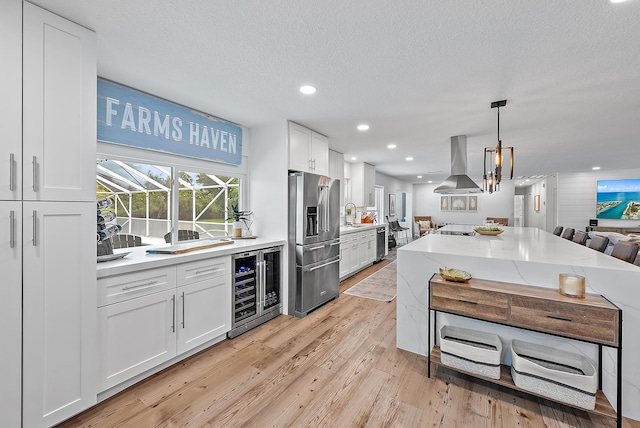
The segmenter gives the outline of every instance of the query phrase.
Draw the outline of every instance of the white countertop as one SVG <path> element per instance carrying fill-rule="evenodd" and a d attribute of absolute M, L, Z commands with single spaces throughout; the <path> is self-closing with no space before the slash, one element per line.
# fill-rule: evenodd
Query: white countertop
<path fill-rule="evenodd" d="M 126 257 L 112 261 L 97 263 L 97 278 L 104 277 L 170 265 L 200 260 L 213 257 L 224 256 L 241 252 L 255 250 L 274 246 L 285 245 L 287 241 L 283 240 L 265 239 L 258 238 L 256 239 L 250 239 L 234 240 L 232 244 L 215 247 L 179 254 L 149 254 L 145 251 L 152 249 L 166 247 L 166 245 L 158 246 L 144 246 L 114 250 L 114 254 L 130 252 Z M 202 244 L 202 241 L 191 241 L 195 245 Z M 185 241 L 179 244 L 187 244 Z"/>
<path fill-rule="evenodd" d="M 446 235 L 435 233 L 428 234 L 400 248 L 399 251 L 414 251 L 439 254 L 508 260 L 538 262 L 540 263 L 595 267 L 622 270 L 638 271 L 638 267 L 549 233 L 536 228 L 526 227 L 502 227 L 503 233 L 496 236 L 481 235 L 477 233 L 473 236 Z M 448 225 L 438 230 L 451 231 L 469 232 L 478 226 L 470 225 Z"/>
<path fill-rule="evenodd" d="M 355 225 L 348 225 L 350 226 L 344 225 L 340 226 L 340 234 L 346 234 L 364 231 L 367 230 L 374 229 L 378 227 L 386 227 L 388 223 L 362 223 Z"/>

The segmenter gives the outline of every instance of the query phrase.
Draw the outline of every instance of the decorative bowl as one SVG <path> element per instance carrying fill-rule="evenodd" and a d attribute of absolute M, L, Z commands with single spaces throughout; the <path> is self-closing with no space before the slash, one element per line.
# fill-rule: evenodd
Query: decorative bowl
<path fill-rule="evenodd" d="M 472 278 L 470 274 L 464 271 L 456 269 L 450 269 L 444 268 L 439 268 L 441 277 L 448 281 L 461 282 L 468 282 Z"/>
<path fill-rule="evenodd" d="M 500 234 L 503 233 L 503 229 L 502 229 L 498 227 L 477 227 L 473 230 L 477 233 L 483 235 L 495 236 Z"/>

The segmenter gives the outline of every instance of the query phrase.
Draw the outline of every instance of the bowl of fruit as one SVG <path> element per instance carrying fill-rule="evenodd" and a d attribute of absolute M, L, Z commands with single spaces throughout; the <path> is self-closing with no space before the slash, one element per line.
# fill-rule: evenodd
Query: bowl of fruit
<path fill-rule="evenodd" d="M 479 234 L 483 235 L 487 235 L 494 236 L 501 234 L 504 230 L 498 226 L 481 226 L 474 228 L 474 231 Z"/>

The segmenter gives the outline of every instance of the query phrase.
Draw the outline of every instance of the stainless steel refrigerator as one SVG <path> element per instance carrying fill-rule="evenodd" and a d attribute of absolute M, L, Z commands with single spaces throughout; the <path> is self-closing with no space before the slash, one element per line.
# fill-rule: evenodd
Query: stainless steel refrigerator
<path fill-rule="evenodd" d="M 289 178 L 289 313 L 302 318 L 313 310 L 338 296 L 339 292 L 340 231 L 339 227 L 340 193 L 340 181 L 325 176 L 300 172 L 291 172 Z"/>

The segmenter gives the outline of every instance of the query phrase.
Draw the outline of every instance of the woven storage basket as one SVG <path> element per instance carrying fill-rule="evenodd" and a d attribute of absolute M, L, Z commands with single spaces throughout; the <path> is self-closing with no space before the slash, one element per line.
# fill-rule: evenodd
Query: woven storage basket
<path fill-rule="evenodd" d="M 511 371 L 514 382 L 518 387 L 559 401 L 591 410 L 595 408 L 595 398 L 597 387 L 597 372 L 592 362 L 587 358 L 581 355 L 514 339 L 511 346 L 512 364 Z"/>
<path fill-rule="evenodd" d="M 500 379 L 500 362 L 502 350 L 502 343 L 497 335 L 480 331 L 445 325 L 440 330 L 441 361 L 445 365 L 471 373 L 494 379 Z"/>

